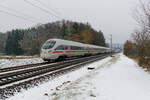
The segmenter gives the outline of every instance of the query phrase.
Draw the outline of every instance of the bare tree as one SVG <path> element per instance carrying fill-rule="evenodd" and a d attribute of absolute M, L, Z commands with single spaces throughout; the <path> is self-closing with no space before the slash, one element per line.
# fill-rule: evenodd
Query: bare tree
<path fill-rule="evenodd" d="M 136 45 L 141 46 L 143 46 L 143 44 L 146 44 L 144 43 L 150 40 L 150 0 L 145 0 L 145 2 L 140 0 L 139 1 L 140 5 L 134 10 L 133 15 L 134 18 L 137 23 L 138 23 L 139 27 L 132 35 L 133 39 L 136 44 Z"/>
<path fill-rule="evenodd" d="M 149 42 L 150 38 L 150 34 L 147 30 L 143 29 L 145 30 L 136 30 L 132 35 L 132 37 L 134 41 L 137 46 L 142 47 L 143 45 L 144 44 L 148 42 Z"/>
<path fill-rule="evenodd" d="M 150 26 L 150 0 L 145 0 L 143 1 L 139 0 L 139 4 L 140 2 L 139 6 L 138 6 L 134 9 L 133 16 L 133 17 L 135 20 L 140 26 L 141 28 L 142 26 L 142 30 L 144 28 L 148 29 Z"/>
<path fill-rule="evenodd" d="M 136 29 L 132 35 L 132 37 L 136 45 L 138 53 L 138 55 L 140 59 L 140 65 L 143 65 L 143 63 L 147 65 L 147 67 L 150 67 L 149 61 L 150 55 L 149 48 L 150 50 L 150 0 L 146 0 L 142 1 L 141 0 L 139 1 L 140 5 L 134 10 L 134 18 L 136 22 L 137 22 L 139 26 L 138 29 Z"/>

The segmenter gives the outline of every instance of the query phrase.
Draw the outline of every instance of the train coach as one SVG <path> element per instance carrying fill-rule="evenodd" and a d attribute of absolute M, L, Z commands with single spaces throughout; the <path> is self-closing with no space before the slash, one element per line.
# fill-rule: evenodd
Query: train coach
<path fill-rule="evenodd" d="M 41 53 L 40 54 L 41 58 L 45 61 L 49 61 L 60 60 L 64 59 L 68 57 L 82 56 L 91 55 L 103 53 L 107 53 L 111 52 L 110 48 L 109 48 L 98 46 L 86 44 L 81 43 L 77 42 L 70 41 L 66 40 L 58 39 L 50 39 L 46 41 L 43 45 L 41 49 Z"/>

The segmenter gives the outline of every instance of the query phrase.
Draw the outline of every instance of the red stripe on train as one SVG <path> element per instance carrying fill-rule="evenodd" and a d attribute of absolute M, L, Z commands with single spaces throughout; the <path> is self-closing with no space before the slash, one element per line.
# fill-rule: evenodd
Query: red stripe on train
<path fill-rule="evenodd" d="M 85 51 L 64 51 L 67 53 L 71 53 L 84 52 L 99 52 L 101 51 L 90 50 L 92 51 L 87 51 L 83 50 Z M 63 51 L 54 51 L 51 53 L 63 53 Z"/>
<path fill-rule="evenodd" d="M 51 53 L 63 53 L 63 51 L 54 51 Z"/>
<path fill-rule="evenodd" d="M 70 53 L 79 52 L 89 52 L 87 51 L 66 51 L 66 53 Z"/>

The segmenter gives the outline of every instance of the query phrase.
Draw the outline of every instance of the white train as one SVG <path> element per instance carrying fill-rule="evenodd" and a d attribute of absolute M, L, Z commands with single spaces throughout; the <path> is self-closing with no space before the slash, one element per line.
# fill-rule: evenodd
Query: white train
<path fill-rule="evenodd" d="M 107 53 L 111 52 L 111 49 L 109 48 L 98 46 L 86 44 L 81 43 L 77 42 L 70 41 L 66 40 L 58 39 L 50 39 L 46 41 L 43 45 L 41 49 L 41 55 L 40 53 L 41 58 L 45 61 L 50 61 L 63 59 L 68 57 L 79 56 L 83 56 L 97 54 L 103 53 Z"/>

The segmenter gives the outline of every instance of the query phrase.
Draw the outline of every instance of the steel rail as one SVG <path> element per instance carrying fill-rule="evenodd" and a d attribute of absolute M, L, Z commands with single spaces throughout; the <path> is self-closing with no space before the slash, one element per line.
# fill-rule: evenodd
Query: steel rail
<path fill-rule="evenodd" d="M 52 71 L 62 68 L 66 67 L 67 66 L 73 65 L 79 63 L 92 59 L 103 56 L 101 55 L 97 55 L 99 56 L 93 56 L 82 58 L 69 61 L 60 62 L 50 65 L 49 64 L 47 65 L 37 67 L 26 69 L 13 72 L 4 73 L 0 74 L 0 86 L 15 82 L 21 80 L 25 79 L 39 75 Z"/>
<path fill-rule="evenodd" d="M 91 57 L 91 59 L 84 59 L 84 61 L 79 62 L 75 64 L 65 64 L 68 65 L 63 67 L 61 63 L 60 67 L 61 65 L 61 68 L 55 68 L 57 69 L 52 71 L 52 68 L 51 71 L 44 73 L 39 75 L 31 76 L 31 78 L 27 78 L 23 80 L 22 80 L 21 76 L 19 81 L 14 81 L 13 83 L 4 85 L 2 87 L 0 84 L 0 99 L 3 99 L 1 100 L 8 98 L 13 95 L 15 94 L 13 93 L 20 92 L 22 88 L 27 89 L 31 87 L 39 85 L 39 84 L 47 81 L 56 77 L 60 76 L 60 75 L 68 73 L 73 71 L 82 67 L 84 67 L 84 65 L 94 62 L 98 60 L 104 59 L 105 58 L 111 55 L 107 54 L 99 56 Z"/>
<path fill-rule="evenodd" d="M 40 63 L 30 64 L 17 66 L 12 67 L 2 68 L 0 69 L 0 73 L 11 71 L 13 71 L 21 69 L 29 68 L 43 65 L 48 64 L 59 63 L 57 62 L 44 62 Z M 77 59 L 77 57 L 74 57 L 65 59 L 66 60 L 70 60 Z M 59 62 L 61 62 L 60 60 Z"/>

